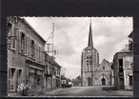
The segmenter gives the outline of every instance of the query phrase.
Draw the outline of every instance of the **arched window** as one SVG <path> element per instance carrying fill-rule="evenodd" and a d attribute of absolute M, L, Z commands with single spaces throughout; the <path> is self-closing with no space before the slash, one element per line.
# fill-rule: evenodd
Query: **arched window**
<path fill-rule="evenodd" d="M 102 81 L 102 85 L 106 85 L 106 82 L 105 78 L 102 78 L 101 83 Z"/>

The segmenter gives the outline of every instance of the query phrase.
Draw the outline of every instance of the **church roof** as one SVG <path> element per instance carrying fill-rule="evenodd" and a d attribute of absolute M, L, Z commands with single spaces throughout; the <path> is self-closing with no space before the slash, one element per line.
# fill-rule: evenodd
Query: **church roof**
<path fill-rule="evenodd" d="M 88 46 L 92 47 L 93 49 L 93 43 L 92 32 L 91 25 L 91 21 L 90 23 L 89 31 L 88 42 Z"/>
<path fill-rule="evenodd" d="M 105 62 L 109 64 L 111 63 L 108 61 L 109 60 L 103 59 L 102 63 Z"/>

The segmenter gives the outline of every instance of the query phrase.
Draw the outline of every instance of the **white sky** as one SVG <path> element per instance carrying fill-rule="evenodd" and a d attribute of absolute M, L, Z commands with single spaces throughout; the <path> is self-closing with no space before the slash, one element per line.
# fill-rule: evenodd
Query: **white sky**
<path fill-rule="evenodd" d="M 81 53 L 83 49 L 83 48 L 87 47 L 89 30 L 90 18 L 88 17 L 27 17 L 25 18 L 32 27 L 47 41 L 48 38 L 51 34 L 52 30 L 52 23 L 55 23 L 54 40 L 54 44 L 56 47 L 57 51 L 56 60 L 62 67 L 66 68 L 66 77 L 73 78 L 77 77 L 80 73 L 81 63 Z M 104 58 L 111 62 L 114 54 L 115 53 L 123 48 L 128 42 L 128 36 L 133 30 L 133 21 L 132 17 L 93 17 L 91 18 L 92 22 L 92 31 L 93 35 L 94 47 L 98 50 L 100 59 L 100 60 L 99 64 Z"/>

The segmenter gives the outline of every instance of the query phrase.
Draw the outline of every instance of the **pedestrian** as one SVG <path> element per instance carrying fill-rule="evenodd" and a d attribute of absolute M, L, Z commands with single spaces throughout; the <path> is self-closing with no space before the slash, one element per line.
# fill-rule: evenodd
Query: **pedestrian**
<path fill-rule="evenodd" d="M 19 83 L 17 90 L 19 95 L 24 95 L 24 89 L 25 87 L 23 81 L 20 85 Z"/>
<path fill-rule="evenodd" d="M 30 88 L 28 84 L 25 84 L 25 82 L 22 82 L 22 83 L 18 85 L 17 92 L 18 90 L 19 95 L 24 96 L 26 96 L 28 93 L 29 88 Z"/>

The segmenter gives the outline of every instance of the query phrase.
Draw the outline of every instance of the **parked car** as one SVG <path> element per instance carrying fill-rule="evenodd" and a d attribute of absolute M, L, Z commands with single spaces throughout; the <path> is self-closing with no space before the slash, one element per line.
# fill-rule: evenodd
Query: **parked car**
<path fill-rule="evenodd" d="M 72 82 L 70 81 L 69 80 L 66 86 L 67 87 L 72 87 Z"/>
<path fill-rule="evenodd" d="M 72 82 L 67 80 L 62 80 L 62 85 L 61 83 L 62 88 L 67 88 L 72 87 Z"/>

